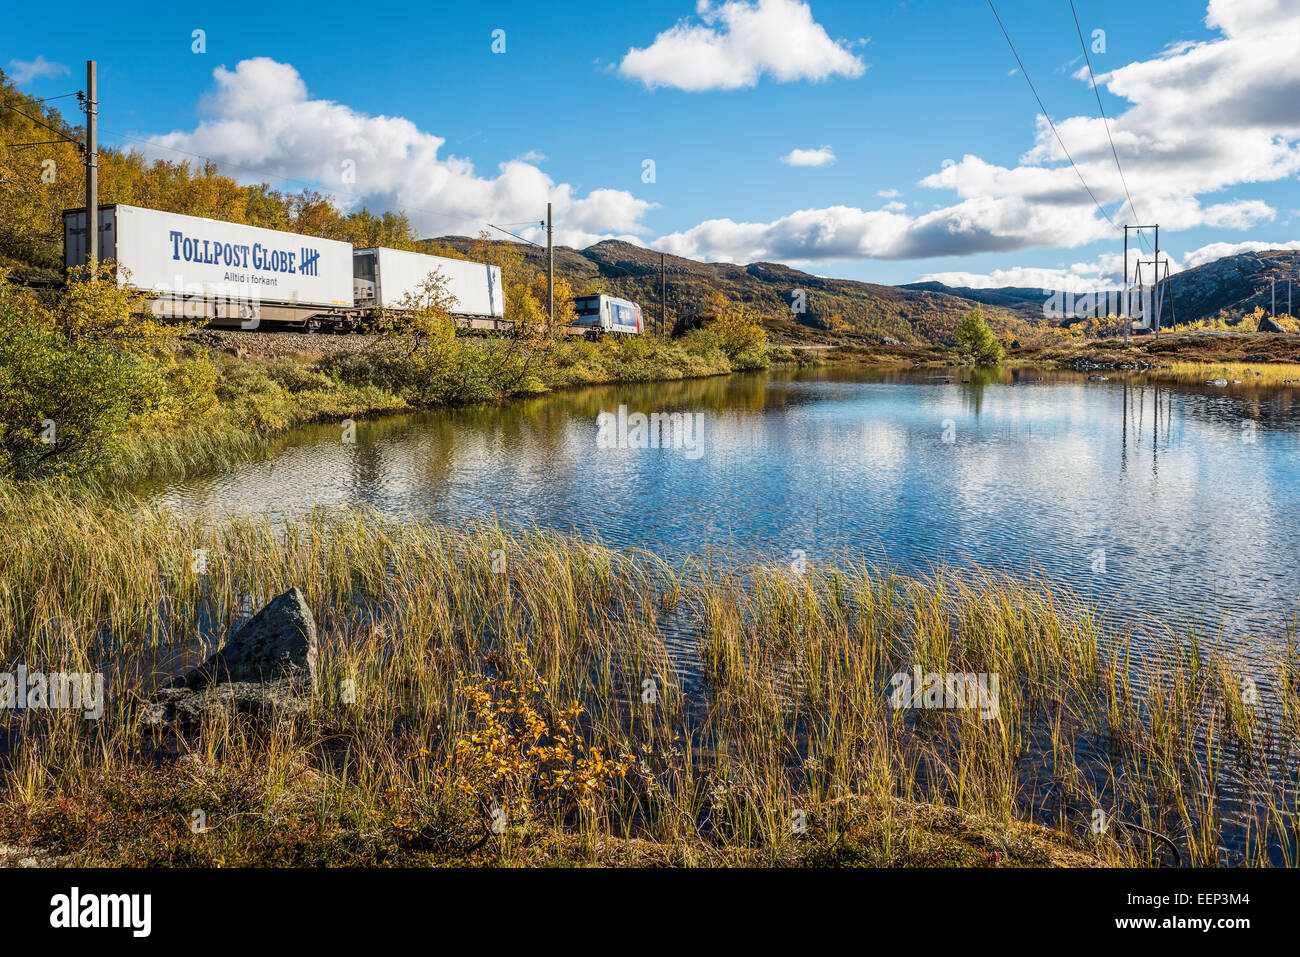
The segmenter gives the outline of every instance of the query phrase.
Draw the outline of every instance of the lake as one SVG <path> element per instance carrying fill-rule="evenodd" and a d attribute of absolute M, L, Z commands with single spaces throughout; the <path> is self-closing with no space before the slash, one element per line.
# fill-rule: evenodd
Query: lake
<path fill-rule="evenodd" d="M 862 553 L 915 571 L 971 563 L 1015 573 L 1038 573 L 1098 602 L 1107 618 L 1142 631 L 1195 622 L 1208 639 L 1278 634 L 1296 607 L 1300 540 L 1300 393 L 1285 387 L 1168 385 L 1117 373 L 1104 382 L 1066 372 L 949 370 L 951 374 L 820 369 L 581 389 L 514 404 L 356 422 L 354 437 L 338 424 L 300 429 L 283 438 L 271 458 L 210 476 L 143 489 L 154 501 L 189 510 L 286 514 L 309 507 L 366 504 L 388 515 L 456 521 L 493 516 L 512 526 L 547 526 L 668 555 L 719 547 L 732 560 L 822 563 L 844 553 Z M 640 447 L 637 413 L 681 414 L 658 447 Z"/>

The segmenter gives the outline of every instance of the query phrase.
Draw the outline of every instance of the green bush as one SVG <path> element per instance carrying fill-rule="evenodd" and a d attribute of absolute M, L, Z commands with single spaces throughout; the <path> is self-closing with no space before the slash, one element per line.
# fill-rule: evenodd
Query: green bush
<path fill-rule="evenodd" d="M 20 479 L 78 474 L 90 470 L 107 456 L 112 439 L 126 429 L 134 417 L 159 405 L 165 392 L 165 383 L 157 368 L 112 344 L 71 341 L 54 328 L 20 320 L 7 297 L 0 300 L 0 474 Z"/>
<path fill-rule="evenodd" d="M 999 364 L 1004 359 L 1004 349 L 985 322 L 981 309 L 977 307 L 959 321 L 954 331 L 954 336 L 966 355 L 973 359 L 977 365 L 990 366 Z"/>

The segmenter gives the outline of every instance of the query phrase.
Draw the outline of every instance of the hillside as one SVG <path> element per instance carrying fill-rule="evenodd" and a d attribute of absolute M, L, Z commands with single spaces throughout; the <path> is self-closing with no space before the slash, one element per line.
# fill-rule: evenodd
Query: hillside
<path fill-rule="evenodd" d="M 1169 285 L 1172 309 L 1167 302 L 1162 311 L 1163 326 L 1169 327 L 1176 319 L 1178 325 L 1221 317 L 1238 318 L 1260 307 L 1267 312 L 1272 311 L 1271 282 L 1276 282 L 1276 308 L 1279 315 L 1288 312 L 1287 284 L 1290 280 L 1297 288 L 1292 288 L 1293 306 L 1300 306 L 1300 251 L 1273 250 L 1261 252 L 1245 252 L 1223 258 L 1174 274 Z M 1013 311 L 1026 321 L 1041 318 L 1043 302 L 1052 292 L 1034 288 L 1007 287 L 987 288 L 953 287 L 937 282 L 905 284 L 902 289 L 942 293 Z M 1117 290 L 1109 293 L 1117 298 Z"/>
<path fill-rule="evenodd" d="M 776 263 L 723 264 L 666 256 L 668 327 L 680 331 L 707 314 L 710 297 L 721 295 L 757 311 L 778 342 L 881 344 L 951 344 L 955 322 L 977 305 L 982 306 L 991 327 L 1030 344 L 1044 338 L 1043 290 L 1020 288 L 956 288 L 933 282 L 895 286 L 821 277 Z M 339 210 L 328 197 L 312 191 L 286 195 L 265 184 L 241 185 L 211 165 L 146 160 L 138 154 L 105 148 L 100 156 L 101 203 L 118 202 L 345 241 L 356 245 L 467 252 L 475 240 L 461 236 L 422 242 L 401 213 Z M 80 133 L 54 109 L 15 89 L 0 69 L 0 125 L 0 265 L 17 280 L 37 284 L 57 281 L 61 273 L 62 210 L 85 204 L 77 149 L 67 141 L 32 150 L 29 145 L 49 135 L 33 117 L 75 139 Z M 1177 274 L 1173 279 L 1173 312 L 1180 323 L 1269 308 L 1269 280 L 1279 280 L 1278 311 L 1286 311 L 1286 279 L 1297 276 L 1300 252 L 1242 253 Z M 659 253 L 626 242 L 607 240 L 581 250 L 561 246 L 556 251 L 556 272 L 579 292 L 604 291 L 640 302 L 650 328 L 657 328 L 661 314 Z M 528 271 L 544 270 L 544 250 L 503 240 L 489 242 L 519 247 Z M 47 182 L 43 177 L 43 164 L 52 159 L 61 174 Z M 790 306 L 801 297 L 807 308 L 797 314 Z"/>
<path fill-rule="evenodd" d="M 680 328 L 704 309 L 709 296 L 715 292 L 744 303 L 763 315 L 766 326 L 781 340 L 791 341 L 925 344 L 950 341 L 955 322 L 977 304 L 972 299 L 944 291 L 919 290 L 840 279 L 823 278 L 779 264 L 761 263 L 742 265 L 702 262 L 668 255 L 664 259 L 668 299 L 667 312 L 669 326 Z M 569 280 L 578 292 L 599 290 L 639 302 L 652 329 L 660 319 L 660 254 L 622 241 L 607 240 L 581 250 L 558 246 L 555 252 L 556 275 Z M 1010 309 L 994 306 L 984 310 L 991 326 L 998 331 L 1009 330 L 1022 338 L 1034 336 L 1034 325 Z M 545 250 L 514 243 L 523 251 L 528 268 L 545 269 Z M 437 243 L 465 252 L 473 241 L 465 237 L 442 237 Z M 806 311 L 800 315 L 791 310 L 798 289 L 803 291 Z"/>

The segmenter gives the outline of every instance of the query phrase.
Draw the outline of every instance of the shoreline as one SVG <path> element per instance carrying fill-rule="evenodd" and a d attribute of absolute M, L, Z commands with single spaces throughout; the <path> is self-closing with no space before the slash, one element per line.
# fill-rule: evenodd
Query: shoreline
<path fill-rule="evenodd" d="M 1231 825 L 1218 808 L 1195 809 L 1178 796 L 1195 774 L 1158 801 L 1148 791 L 1150 761 L 1170 751 L 1196 769 L 1267 750 L 1259 721 L 1294 735 L 1294 714 L 1217 713 L 1214 702 L 1234 672 L 1225 660 L 1173 650 L 1141 669 L 1174 707 L 1155 725 L 1141 716 L 1158 699 L 1126 690 L 1134 676 L 1122 646 L 1111 650 L 1095 619 L 1065 593 L 979 570 L 916 579 L 849 562 L 792 579 L 782 567 L 756 565 L 743 577 L 674 569 L 652 556 L 614 550 L 550 532 L 389 521 L 364 512 L 304 517 L 280 533 L 260 520 L 208 521 L 50 495 L 0 503 L 0 514 L 16 543 L 0 618 L 14 655 L 68 672 L 104 669 L 109 690 L 101 722 L 35 708 L 11 716 L 26 732 L 9 740 L 7 798 L 0 806 L 0 843 L 49 863 L 177 866 L 335 864 L 774 866 L 1151 866 L 1166 852 L 1158 840 L 1089 831 L 1089 807 L 1160 832 Z M 261 604 L 293 583 L 302 586 L 320 639 L 319 665 L 305 708 L 279 718 L 210 710 L 199 727 L 174 732 L 145 722 L 139 705 L 165 680 L 219 645 Z M 914 697 L 891 705 L 889 674 L 994 673 L 992 710 Z M 698 623 L 691 663 L 668 654 L 658 616 L 675 610 Z M 1190 859 L 1221 864 L 1217 844 L 1197 836 L 1178 845 Z M 1056 813 L 1021 797 L 1054 781 Z M 1208 719 L 1219 732 L 1209 755 L 1192 744 Z M 1038 733 L 1055 739 L 1056 771 L 1043 764 Z M 96 633 L 121 657 L 88 657 Z M 1277 814 L 1290 815 L 1286 790 L 1272 794 Z M 205 811 L 207 831 L 188 827 L 194 809 Z M 1044 707 L 1059 718 L 1044 727 L 1036 716 Z M 494 832 L 494 808 L 511 811 Z M 113 827 L 95 826 L 113 808 Z"/>
<path fill-rule="evenodd" d="M 304 381 L 324 369 L 307 390 L 286 393 L 270 422 L 242 428 L 223 421 L 197 422 L 179 430 L 140 434 L 120 442 L 116 452 L 91 482 L 107 488 L 126 479 L 182 479 L 264 457 L 280 437 L 293 428 L 326 422 L 487 404 L 499 405 L 589 386 L 681 381 L 730 375 L 765 368 L 858 368 L 882 371 L 947 368 L 985 369 L 963 362 L 951 348 L 939 346 L 836 346 L 804 349 L 788 345 L 769 345 L 762 364 L 738 369 L 724 362 L 690 367 L 681 364 L 624 368 L 583 363 L 560 365 L 549 379 L 507 395 L 464 402 L 413 403 L 378 384 L 341 379 L 332 363 L 367 355 L 375 337 L 278 334 L 200 329 L 185 341 L 208 352 L 218 364 L 223 380 L 239 381 L 261 376 L 263 392 L 281 389 L 277 378 Z M 1000 368 L 1007 370 L 1037 369 L 1087 374 L 1139 375 L 1149 381 L 1188 386 L 1300 386 L 1300 334 L 1220 334 L 1201 336 L 1166 336 L 1159 342 L 1134 340 L 1127 348 L 1118 340 L 1099 340 L 1068 347 L 1029 347 L 1009 352 Z M 240 401 L 256 402 L 263 397 L 252 389 Z M 1263 341 L 1272 352 L 1259 352 Z"/>

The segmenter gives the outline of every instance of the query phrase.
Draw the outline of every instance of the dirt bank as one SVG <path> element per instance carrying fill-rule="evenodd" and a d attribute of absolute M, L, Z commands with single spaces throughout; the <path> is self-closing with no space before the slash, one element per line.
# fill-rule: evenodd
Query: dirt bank
<path fill-rule="evenodd" d="M 241 358 L 259 359 L 304 358 L 316 358 L 331 353 L 360 351 L 375 343 L 376 336 L 358 334 L 340 335 L 230 330 L 205 328 L 192 331 L 185 340 L 226 352 Z"/>

